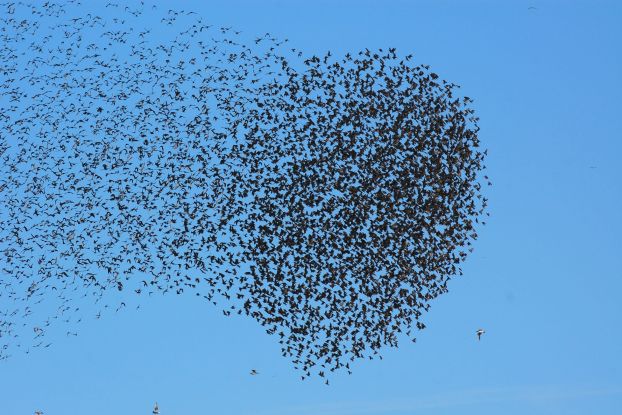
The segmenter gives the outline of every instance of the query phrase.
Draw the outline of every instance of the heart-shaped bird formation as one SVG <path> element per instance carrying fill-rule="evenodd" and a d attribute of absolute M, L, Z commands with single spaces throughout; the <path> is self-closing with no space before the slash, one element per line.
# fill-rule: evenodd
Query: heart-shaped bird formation
<path fill-rule="evenodd" d="M 210 26 L 194 13 L 109 3 L 100 14 L 76 1 L 64 3 L 1 3 L 0 78 L 0 261 L 1 267 L 0 356 L 7 357 L 11 346 L 23 347 L 20 339 L 29 334 L 35 347 L 50 345 L 42 339 L 54 319 L 73 324 L 81 320 L 83 301 L 127 303 L 119 294 L 192 293 L 222 306 L 223 314 L 248 314 L 278 337 L 283 351 L 306 376 L 348 366 L 355 358 L 376 355 L 383 345 L 397 346 L 400 331 L 415 339 L 410 328 L 425 328 L 420 319 L 432 299 L 447 291 L 447 280 L 460 273 L 460 266 L 477 235 L 475 228 L 487 208 L 480 185 L 485 152 L 479 149 L 477 120 L 467 98 L 456 96 L 456 87 L 392 49 L 312 58 L 269 35 L 253 39 L 248 48 L 233 29 Z"/>

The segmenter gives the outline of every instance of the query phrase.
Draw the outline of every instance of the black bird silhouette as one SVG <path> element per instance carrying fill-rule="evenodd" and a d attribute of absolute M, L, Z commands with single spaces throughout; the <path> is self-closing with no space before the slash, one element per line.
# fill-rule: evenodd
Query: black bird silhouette
<path fill-rule="evenodd" d="M 485 333 L 485 330 L 481 329 L 479 329 L 476 331 L 477 337 L 478 335 L 478 340 L 482 339 L 481 338 L 481 335 Z"/>

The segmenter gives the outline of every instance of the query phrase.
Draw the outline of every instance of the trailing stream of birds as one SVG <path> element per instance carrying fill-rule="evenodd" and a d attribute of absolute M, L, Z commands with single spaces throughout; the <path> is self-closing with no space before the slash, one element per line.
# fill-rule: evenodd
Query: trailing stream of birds
<path fill-rule="evenodd" d="M 396 347 L 401 332 L 413 341 L 432 300 L 448 290 L 447 281 L 459 274 L 486 214 L 484 150 L 479 147 L 477 119 L 469 98 L 458 95 L 457 87 L 393 48 L 314 57 L 269 34 L 245 40 L 241 32 L 207 23 L 194 12 L 167 10 L 141 2 L 84 5 L 78 1 L 0 2 L 0 360 L 17 351 L 49 346 L 45 334 L 56 324 L 67 324 L 72 335 L 78 321 L 94 319 L 82 310 L 86 303 L 119 310 L 134 297 L 165 293 L 197 295 L 214 304 L 226 315 L 249 315 L 279 341 L 283 354 L 304 377 L 350 367 L 354 359 L 378 356 L 384 346 Z"/>

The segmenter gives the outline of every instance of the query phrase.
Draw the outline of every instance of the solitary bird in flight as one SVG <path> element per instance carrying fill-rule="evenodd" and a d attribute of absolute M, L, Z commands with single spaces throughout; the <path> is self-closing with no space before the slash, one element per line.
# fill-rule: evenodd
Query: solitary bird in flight
<path fill-rule="evenodd" d="M 479 340 L 481 339 L 481 335 L 485 333 L 485 330 L 484 330 L 480 328 L 480 329 L 477 330 L 476 333 L 478 337 L 478 341 Z"/>
<path fill-rule="evenodd" d="M 252 369 L 250 373 L 251 375 L 255 375 L 260 374 L 254 369 Z"/>

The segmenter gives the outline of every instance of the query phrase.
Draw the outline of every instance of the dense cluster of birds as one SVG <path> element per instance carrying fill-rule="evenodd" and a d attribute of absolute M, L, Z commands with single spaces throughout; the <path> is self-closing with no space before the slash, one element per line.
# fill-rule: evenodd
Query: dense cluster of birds
<path fill-rule="evenodd" d="M 0 346 L 0 357 L 8 357 L 11 345 L 21 347 L 24 336 L 33 338 L 33 348 L 50 346 L 42 338 L 54 319 L 73 323 L 82 319 L 81 304 L 91 301 L 120 310 L 129 300 L 121 294 L 191 293 L 222 306 L 222 313 L 250 315 L 280 340 L 282 351 L 305 376 L 346 368 L 355 358 L 374 357 L 384 345 L 396 346 L 402 330 L 414 341 L 413 329 L 423 329 L 422 315 L 434 298 L 447 291 L 447 281 L 459 273 L 487 209 L 482 192 L 485 151 L 479 147 L 477 119 L 467 97 L 456 96 L 456 85 L 442 80 L 425 65 L 415 65 L 411 56 L 399 57 L 395 49 L 311 57 L 268 34 L 243 43 L 240 31 L 206 24 L 195 12 L 164 10 L 141 3 L 106 4 L 99 13 L 75 0 L 64 2 L 0 2 Z"/>

